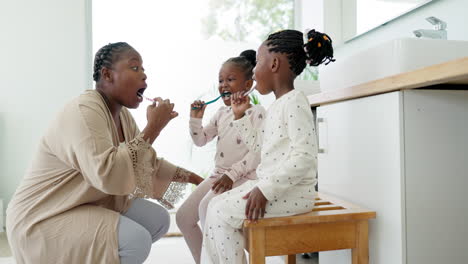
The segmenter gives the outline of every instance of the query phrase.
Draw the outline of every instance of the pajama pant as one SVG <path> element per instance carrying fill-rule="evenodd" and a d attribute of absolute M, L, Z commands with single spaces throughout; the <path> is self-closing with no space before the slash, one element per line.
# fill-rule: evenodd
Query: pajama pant
<path fill-rule="evenodd" d="M 207 214 L 203 232 L 203 241 L 201 259 L 201 263 L 206 264 L 242 264 L 247 262 L 244 250 L 244 242 L 241 230 L 245 217 L 245 212 L 246 200 L 241 198 L 254 188 L 257 181 L 253 180 L 246 183 L 240 187 L 224 193 L 212 199 L 208 206 Z M 288 193 L 280 197 L 276 197 L 272 200 L 267 202 L 265 210 L 265 218 L 293 215 L 308 212 L 312 210 L 315 197 L 315 189 L 311 186 L 299 186 L 290 188 Z"/>
<path fill-rule="evenodd" d="M 167 233 L 170 224 L 169 215 L 166 209 L 155 203 L 142 199 L 136 198 L 138 199 L 133 200 L 131 206 L 126 213 L 120 216 L 118 227 L 118 239 L 119 247 L 118 252 L 121 264 L 134 264 L 143 263 L 149 255 L 152 244 Z"/>
<path fill-rule="evenodd" d="M 202 232 L 200 228 L 204 226 L 207 207 L 212 198 L 218 195 L 211 191 L 212 184 L 220 177 L 210 177 L 205 179 L 202 183 L 200 183 L 178 210 L 176 216 L 176 222 L 182 233 L 196 263 L 200 263 L 200 258 L 202 242 Z M 250 179 L 247 178 L 242 178 L 233 183 L 233 189 Z M 198 225 L 198 221 L 200 221 L 200 226 Z"/>

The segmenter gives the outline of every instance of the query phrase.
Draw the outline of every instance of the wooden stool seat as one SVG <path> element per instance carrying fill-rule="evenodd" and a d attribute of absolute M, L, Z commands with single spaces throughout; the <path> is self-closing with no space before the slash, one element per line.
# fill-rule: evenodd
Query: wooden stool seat
<path fill-rule="evenodd" d="M 264 264 L 266 256 L 286 255 L 286 264 L 296 264 L 295 254 L 301 253 L 345 249 L 352 249 L 352 264 L 368 264 L 368 220 L 376 217 L 376 212 L 365 209 L 350 203 L 319 192 L 315 202 L 315 206 L 312 212 L 292 216 L 261 219 L 256 222 L 244 221 L 243 230 L 246 248 L 249 253 L 249 264 Z"/>

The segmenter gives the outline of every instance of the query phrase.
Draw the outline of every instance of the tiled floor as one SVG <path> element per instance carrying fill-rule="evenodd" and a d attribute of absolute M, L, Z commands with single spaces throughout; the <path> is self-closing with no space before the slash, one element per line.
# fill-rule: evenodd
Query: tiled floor
<path fill-rule="evenodd" d="M 182 237 L 168 237 L 160 240 L 153 244 L 152 250 L 149 257 L 145 262 L 145 264 L 162 263 L 166 261 L 165 263 L 190 264 L 194 264 L 191 254 Z M 15 263 L 12 257 L 5 257 L 11 255 L 6 240 L 5 233 L 0 233 L 0 264 L 13 264 Z M 297 258 L 297 264 L 319 264 L 316 255 L 309 259 L 305 259 L 298 255 Z M 267 264 L 283 264 L 284 262 L 282 257 L 267 257 Z"/>
<path fill-rule="evenodd" d="M 159 263 L 163 260 L 168 260 L 167 264 L 168 263 L 187 264 L 193 264 L 194 262 L 191 255 L 189 250 L 182 237 L 171 237 L 162 239 L 154 244 L 151 252 L 145 264 L 155 263 Z M 318 264 L 318 259 L 316 254 L 309 259 L 305 259 L 298 255 L 297 256 L 297 264 Z M 284 264 L 283 257 L 268 257 L 266 263 L 269 264 Z"/>

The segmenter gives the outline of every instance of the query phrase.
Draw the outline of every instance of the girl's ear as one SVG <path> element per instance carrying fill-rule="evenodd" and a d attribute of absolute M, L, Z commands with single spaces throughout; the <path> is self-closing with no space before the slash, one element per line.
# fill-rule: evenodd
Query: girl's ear
<path fill-rule="evenodd" d="M 109 81 L 112 81 L 112 77 L 111 70 L 106 67 L 102 67 L 100 71 L 101 71 L 101 79 L 111 82 Z"/>
<path fill-rule="evenodd" d="M 253 84 L 253 80 L 251 79 L 246 81 L 246 86 L 247 90 L 251 90 L 249 89 L 251 88 Z"/>
<path fill-rule="evenodd" d="M 280 61 L 279 57 L 275 56 L 274 56 L 272 60 L 271 67 L 271 71 L 274 73 L 278 72 L 280 67 Z"/>

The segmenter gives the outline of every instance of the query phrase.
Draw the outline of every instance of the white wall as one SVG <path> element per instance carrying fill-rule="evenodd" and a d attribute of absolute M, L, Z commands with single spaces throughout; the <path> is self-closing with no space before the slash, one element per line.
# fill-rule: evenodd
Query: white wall
<path fill-rule="evenodd" d="M 91 41 L 91 27 L 90 0 L 44 0 L 40 1 L 30 0 L 0 0 L 0 52 L 1 56 L 0 73 L 0 197 L 9 201 L 30 163 L 37 146 L 38 141 L 50 121 L 65 102 L 76 96 L 92 85 L 91 70 L 92 66 Z"/>
<path fill-rule="evenodd" d="M 335 52 L 336 58 L 345 57 L 368 48 L 382 42 L 403 37 L 413 37 L 412 31 L 418 29 L 431 29 L 432 25 L 425 20 L 426 17 L 433 16 L 437 17 L 448 23 L 448 39 L 453 40 L 468 40 L 468 30 L 466 26 L 466 10 L 468 10 L 468 1 L 464 0 L 437 0 L 432 2 L 389 23 L 365 34 L 336 48 Z"/>
<path fill-rule="evenodd" d="M 424 18 L 431 16 L 435 16 L 447 22 L 448 24 L 448 39 L 453 40 L 468 40 L 468 30 L 466 27 L 466 10 L 468 10 L 468 1 L 464 0 L 437 0 L 400 17 L 384 25 L 370 31 L 348 42 L 342 44 L 341 17 L 341 1 L 348 1 L 346 0 L 298 0 L 303 10 L 299 12 L 301 24 L 297 29 L 314 28 L 324 31 L 329 34 L 337 45 L 335 47 L 335 56 L 338 60 L 383 42 L 398 38 L 407 37 L 413 37 L 412 31 L 418 29 L 429 29 L 433 27 Z"/>

